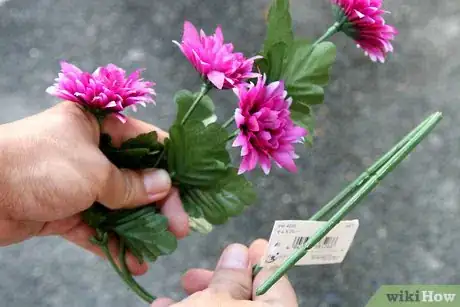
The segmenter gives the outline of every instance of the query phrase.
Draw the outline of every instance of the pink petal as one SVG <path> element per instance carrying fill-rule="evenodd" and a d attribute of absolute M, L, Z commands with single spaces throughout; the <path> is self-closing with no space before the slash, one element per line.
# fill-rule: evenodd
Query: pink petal
<path fill-rule="evenodd" d="M 46 93 L 47 93 L 54 96 L 55 95 L 56 95 L 58 91 L 57 91 L 56 87 L 52 86 L 51 86 L 46 89 Z"/>
<path fill-rule="evenodd" d="M 116 113 L 113 115 L 123 123 L 126 123 L 127 120 L 126 116 L 120 113 Z"/>
<path fill-rule="evenodd" d="M 282 88 L 284 93 L 284 87 L 285 86 L 281 87 L 282 85 L 280 81 L 276 81 L 269 84 L 266 88 L 266 93 L 267 97 L 271 97 L 273 95 Z"/>
<path fill-rule="evenodd" d="M 81 105 L 86 106 L 93 110 L 99 109 L 108 112 L 116 113 L 123 110 L 128 107 L 139 104 L 144 106 L 146 102 L 154 102 L 153 98 L 155 91 L 151 88 L 154 82 L 144 81 L 141 77 L 142 70 L 137 70 L 127 76 L 125 71 L 113 64 L 97 68 L 93 74 L 81 71 L 78 67 L 62 61 L 61 70 L 55 84 L 47 89 L 47 93 L 57 97 L 75 102 Z M 124 115 L 119 114 L 115 116 L 124 121 L 126 120 Z"/>
<path fill-rule="evenodd" d="M 259 56 L 250 59 L 246 59 L 242 53 L 234 52 L 234 48 L 232 43 L 225 43 L 221 27 L 218 26 L 214 34 L 209 36 L 201 30 L 199 34 L 197 30 L 189 21 L 184 22 L 184 33 L 181 45 L 177 41 L 172 41 L 179 46 L 182 52 L 200 74 L 207 76 L 209 80 L 217 89 L 232 89 L 248 80 L 250 78 L 257 76 L 257 74 L 252 72 L 254 64 L 254 60 L 259 58 Z"/>
<path fill-rule="evenodd" d="M 224 84 L 225 78 L 225 74 L 221 72 L 213 71 L 211 71 L 211 72 L 207 74 L 208 80 L 218 88 L 218 89 L 222 89 Z"/>
<path fill-rule="evenodd" d="M 232 145 L 234 147 L 242 146 L 246 145 L 246 139 L 243 134 L 239 134 L 235 139 Z"/>
<path fill-rule="evenodd" d="M 183 41 L 199 42 L 200 40 L 200 38 L 197 30 L 191 22 L 187 21 L 185 21 L 184 26 Z"/>
<path fill-rule="evenodd" d="M 240 166 L 238 171 L 238 175 L 240 175 L 250 170 L 249 167 L 249 160 L 248 156 L 244 156 L 241 161 Z"/>
<path fill-rule="evenodd" d="M 255 151 L 250 151 L 250 153 L 242 158 L 242 159 L 238 173 L 239 174 L 241 174 L 247 171 L 253 170 L 256 167 L 258 158 L 257 153 L 253 152 Z"/>
<path fill-rule="evenodd" d="M 297 172 L 297 168 L 290 154 L 285 152 L 274 152 L 273 155 L 274 160 L 282 167 L 286 169 L 291 172 Z"/>
<path fill-rule="evenodd" d="M 64 61 L 61 61 L 60 66 L 61 64 L 61 70 L 66 73 L 70 73 L 81 74 L 82 72 L 79 68 L 71 64 Z"/>
<path fill-rule="evenodd" d="M 235 114 L 235 121 L 237 125 L 238 126 L 239 126 L 243 125 L 245 121 L 245 117 L 241 114 L 241 110 L 240 109 L 236 109 Z"/>
<path fill-rule="evenodd" d="M 247 123 L 248 127 L 249 130 L 254 131 L 254 132 L 259 131 L 259 124 L 256 117 L 252 116 L 251 116 L 248 121 Z"/>
<path fill-rule="evenodd" d="M 215 35 L 217 40 L 221 43 L 225 42 L 224 41 L 224 38 L 221 26 L 219 26 L 216 28 Z"/>
<path fill-rule="evenodd" d="M 385 62 L 385 57 L 388 53 L 393 51 L 393 47 L 391 41 L 395 39 L 397 31 L 393 26 L 387 25 L 383 16 L 387 13 L 382 7 L 382 0 L 332 0 L 332 2 L 340 7 L 344 13 L 350 26 L 352 27 L 353 31 L 346 31 L 344 32 L 355 40 L 359 48 L 363 49 L 365 55 L 375 62 Z"/>
<path fill-rule="evenodd" d="M 268 175 L 271 169 L 271 163 L 268 155 L 267 155 L 261 154 L 263 155 L 259 155 L 259 162 L 262 169 L 265 174 Z"/>
<path fill-rule="evenodd" d="M 356 10 L 354 10 L 356 14 L 357 14 L 359 18 L 361 18 L 365 17 L 365 15 L 359 11 L 355 9 Z"/>
<path fill-rule="evenodd" d="M 105 104 L 104 108 L 110 108 L 117 107 L 117 103 L 114 101 L 109 102 L 106 106 Z"/>

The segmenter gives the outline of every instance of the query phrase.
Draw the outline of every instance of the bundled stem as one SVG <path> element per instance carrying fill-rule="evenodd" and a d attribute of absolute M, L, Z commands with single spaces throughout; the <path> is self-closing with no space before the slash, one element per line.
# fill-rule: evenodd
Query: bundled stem
<path fill-rule="evenodd" d="M 325 218 L 334 210 L 346 199 L 351 195 L 367 180 L 393 156 L 406 145 L 408 141 L 436 115 L 436 113 L 430 116 L 423 121 L 419 126 L 412 131 L 397 144 L 388 152 L 383 156 L 363 173 L 322 208 L 309 219 L 314 221 L 321 220 Z"/>
<path fill-rule="evenodd" d="M 126 263 L 126 255 L 127 249 L 126 247 L 123 239 L 120 239 L 120 248 L 119 261 L 122 271 L 123 275 L 128 279 L 132 286 L 136 288 L 139 292 L 135 291 L 140 297 L 148 303 L 150 304 L 157 299 L 156 298 L 156 297 L 151 295 L 148 291 L 144 289 L 141 285 L 136 282 L 129 270 Z"/>
<path fill-rule="evenodd" d="M 310 219 L 313 220 L 318 220 L 326 216 L 347 198 L 349 200 L 332 217 L 328 222 L 311 237 L 304 246 L 288 258 L 273 275 L 272 275 L 257 289 L 256 294 L 261 295 L 265 293 L 301 259 L 305 256 L 308 251 L 312 248 L 352 210 L 359 204 L 362 199 L 366 196 L 377 186 L 380 181 L 404 160 L 407 156 L 434 128 L 442 118 L 442 114 L 438 112 L 429 117 L 386 154 L 350 185 L 346 188 L 322 209 Z M 255 276 L 261 270 L 261 266 L 256 266 L 254 269 Z"/>
<path fill-rule="evenodd" d="M 126 263 L 126 256 L 127 248 L 123 239 L 120 237 L 120 252 L 118 257 L 119 267 L 110 252 L 108 245 L 108 232 L 98 231 L 97 235 L 92 240 L 93 243 L 98 245 L 106 256 L 112 267 L 119 276 L 129 288 L 141 298 L 141 299 L 150 304 L 157 299 L 152 295 L 139 284 L 135 280 L 129 270 Z M 205 95 L 213 88 L 209 83 L 204 83 L 200 92 L 193 102 L 181 121 L 181 125 L 184 125 L 190 117 Z M 165 155 L 165 151 L 163 149 L 154 167 L 156 168 Z M 210 232 L 209 225 L 201 224 L 198 226 L 204 226 L 199 229 L 205 232 Z"/>
<path fill-rule="evenodd" d="M 113 269 L 130 289 L 146 302 L 150 304 L 156 300 L 156 297 L 151 295 L 135 281 L 128 269 L 126 263 L 126 247 L 121 239 L 120 246 L 120 254 L 119 259 L 120 265 L 122 269 L 119 268 L 109 249 L 109 245 L 108 234 L 104 233 L 98 232 L 97 236 L 93 239 L 93 243 L 97 244 L 101 249 L 107 258 Z"/>

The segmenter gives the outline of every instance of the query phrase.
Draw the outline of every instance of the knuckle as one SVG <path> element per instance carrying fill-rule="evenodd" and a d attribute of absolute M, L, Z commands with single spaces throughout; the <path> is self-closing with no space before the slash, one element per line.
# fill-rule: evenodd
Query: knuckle
<path fill-rule="evenodd" d="M 131 204 L 134 200 L 136 196 L 136 184 L 135 182 L 137 174 L 134 171 L 126 169 L 121 170 L 124 183 L 122 188 L 123 192 L 122 204 L 127 205 Z"/>
<path fill-rule="evenodd" d="M 234 290 L 235 295 L 248 296 L 250 296 L 252 292 L 252 287 L 250 283 L 248 282 L 234 282 L 234 283 L 232 286 L 233 292 Z"/>
<path fill-rule="evenodd" d="M 222 274 L 215 274 L 213 282 L 215 286 L 208 289 L 212 291 L 216 294 L 229 293 L 232 297 L 243 298 L 249 298 L 252 293 L 252 281 L 247 277 L 247 273 L 242 271 L 238 271 L 232 270 L 232 272 L 222 272 Z M 229 280 L 229 276 L 233 276 Z"/>
<path fill-rule="evenodd" d="M 100 172 L 96 173 L 97 177 L 98 184 L 102 189 L 102 190 L 110 188 L 109 187 L 112 179 L 114 178 L 116 169 L 114 167 L 109 161 L 106 161 L 103 165 Z"/>
<path fill-rule="evenodd" d="M 114 196 L 119 194 L 117 190 L 119 185 L 116 181 L 118 177 L 116 173 L 118 170 L 109 163 L 104 166 L 105 170 L 99 174 L 99 191 L 97 199 L 103 204 L 113 209 L 116 204 L 113 203 Z"/>

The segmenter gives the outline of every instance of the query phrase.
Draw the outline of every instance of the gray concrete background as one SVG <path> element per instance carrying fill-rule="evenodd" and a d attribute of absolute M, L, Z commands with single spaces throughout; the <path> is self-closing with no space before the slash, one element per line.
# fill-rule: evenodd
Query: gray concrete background
<path fill-rule="evenodd" d="M 352 250 L 342 265 L 297 268 L 290 275 L 299 295 L 301 307 L 364 306 L 380 284 L 460 283 L 459 209 L 460 149 L 458 140 L 460 112 L 458 107 L 460 64 L 457 50 L 460 46 L 460 2 L 431 0 L 387 0 L 385 7 L 394 13 L 387 19 L 400 29 L 394 53 L 385 65 L 372 64 L 345 36 L 333 37 L 340 50 L 325 104 L 318 109 L 318 127 L 316 144 L 313 149 L 300 149 L 299 174 L 293 175 L 277 170 L 268 178 L 256 172 L 251 175 L 259 188 L 259 202 L 244 215 L 217 229 L 208 237 L 193 236 L 183 241 L 175 255 L 158 261 L 141 282 L 156 294 L 183 297 L 178 281 L 181 274 L 189 267 L 212 267 L 222 248 L 231 242 L 248 243 L 259 237 L 268 237 L 274 219 L 305 219 L 332 197 L 376 158 L 431 112 L 441 110 L 446 116 L 434 134 L 349 217 L 360 218 L 361 226 Z M 239 1 L 191 0 L 183 1 L 149 0 L 59 0 L 1 0 L 0 8 L 0 123 L 15 120 L 47 108 L 56 102 L 44 93 L 58 71 L 58 60 L 65 59 L 89 70 L 112 61 L 128 69 L 146 67 L 146 78 L 157 81 L 158 103 L 138 115 L 166 129 L 172 121 L 176 109 L 170 97 L 180 88 L 197 89 L 199 81 L 193 70 L 170 40 L 180 38 L 182 23 L 186 17 L 209 32 L 217 24 L 222 24 L 227 39 L 234 41 L 237 48 L 250 55 L 258 50 L 264 38 L 263 16 L 270 0 Z M 142 306 L 140 302 L 126 290 L 107 264 L 58 238 L 43 238 L 0 249 L 0 306 L 74 307 L 87 306 L 103 307 Z M 326 1 L 292 0 L 296 34 L 306 36 L 319 36 L 333 20 Z M 235 100 L 229 95 L 213 95 L 222 118 L 229 117 L 234 107 Z"/>

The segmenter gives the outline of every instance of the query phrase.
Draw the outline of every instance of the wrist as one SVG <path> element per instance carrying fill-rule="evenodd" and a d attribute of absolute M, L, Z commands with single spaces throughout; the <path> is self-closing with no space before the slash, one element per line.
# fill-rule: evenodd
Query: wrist
<path fill-rule="evenodd" d="M 7 181 L 8 183 L 7 172 L 7 157 L 6 157 L 8 150 L 8 146 L 6 141 L 5 130 L 4 125 L 0 125 L 0 219 L 5 215 L 4 209 L 8 207 L 6 203 L 7 199 L 8 192 Z"/>
<path fill-rule="evenodd" d="M 14 164 L 13 165 L 12 156 L 18 156 L 20 153 L 20 151 L 15 149 L 14 142 L 15 136 L 11 133 L 11 129 L 7 128 L 12 124 L 7 124 L 3 125 L 0 125 L 0 219 L 8 219 L 10 213 L 8 208 L 12 208 L 11 201 L 12 197 L 11 196 L 13 190 L 12 187 L 12 171 L 18 166 Z"/>

